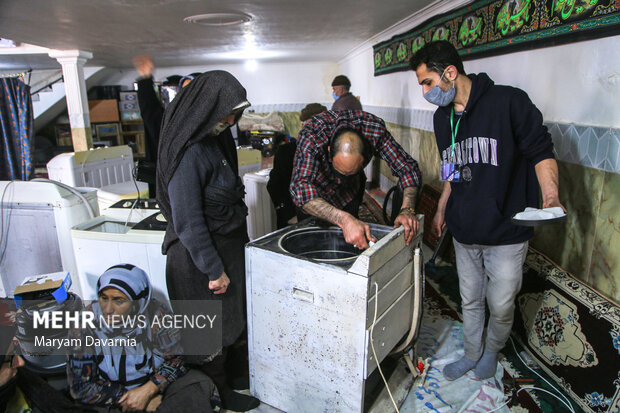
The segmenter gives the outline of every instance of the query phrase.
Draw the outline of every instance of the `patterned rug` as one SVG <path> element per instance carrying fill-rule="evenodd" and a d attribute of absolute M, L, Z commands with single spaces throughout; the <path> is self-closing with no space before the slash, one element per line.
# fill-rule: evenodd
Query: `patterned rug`
<path fill-rule="evenodd" d="M 547 257 L 530 248 L 524 268 L 524 280 L 522 289 L 517 298 L 514 331 L 519 340 L 533 356 L 544 371 L 587 412 L 620 412 L 620 307 L 594 291 L 550 261 Z"/>

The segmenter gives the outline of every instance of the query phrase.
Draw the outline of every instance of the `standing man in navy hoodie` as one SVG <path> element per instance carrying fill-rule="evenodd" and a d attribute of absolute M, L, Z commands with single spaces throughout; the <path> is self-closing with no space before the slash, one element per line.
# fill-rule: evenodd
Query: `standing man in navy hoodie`
<path fill-rule="evenodd" d="M 474 368 L 477 378 L 486 379 L 495 375 L 499 351 L 504 347 L 512 328 L 516 295 L 521 287 L 522 269 L 533 228 L 513 225 L 510 217 L 528 207 L 537 207 L 539 199 L 538 184 L 542 191 L 543 207 L 563 207 L 559 200 L 557 164 L 553 154 L 553 144 L 541 114 L 524 91 L 513 87 L 496 85 L 485 73 L 466 75 L 461 58 L 452 44 L 446 41 L 428 43 L 413 56 L 410 63 L 423 90 L 424 99 L 438 106 L 434 116 L 434 129 L 441 160 L 444 184 L 433 226 L 434 232 L 441 233 L 445 224 L 453 235 L 462 304 L 465 354 L 463 358 L 445 367 L 443 373 L 448 380 L 455 380 Z M 483 336 L 485 322 L 485 297 L 491 312 L 485 342 Z"/>

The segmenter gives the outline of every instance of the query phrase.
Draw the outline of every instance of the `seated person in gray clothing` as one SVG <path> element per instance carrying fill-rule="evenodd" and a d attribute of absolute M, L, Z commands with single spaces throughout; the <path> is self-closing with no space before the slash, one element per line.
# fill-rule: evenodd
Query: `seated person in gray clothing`
<path fill-rule="evenodd" d="M 164 324 L 152 322 L 155 317 L 163 321 L 163 316 L 171 314 L 167 308 L 151 298 L 151 287 L 147 274 L 141 269 L 130 264 L 121 264 L 108 269 L 100 277 L 97 284 L 99 299 L 85 309 L 94 312 L 96 329 L 78 328 L 70 330 L 68 338 L 79 340 L 80 345 L 72 347 L 67 363 L 68 380 L 72 397 L 80 402 L 101 407 L 103 411 L 211 412 L 211 398 L 216 404 L 219 399 L 212 381 L 203 372 L 187 369 L 180 354 L 180 331 L 175 328 L 167 328 Z M 117 322 L 120 317 L 134 317 L 145 322 L 131 324 Z M 99 323 L 99 319 L 105 319 L 107 323 Z"/>

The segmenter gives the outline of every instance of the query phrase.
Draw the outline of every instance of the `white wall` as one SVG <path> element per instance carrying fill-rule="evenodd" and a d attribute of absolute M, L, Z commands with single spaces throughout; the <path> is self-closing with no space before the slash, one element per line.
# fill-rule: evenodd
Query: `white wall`
<path fill-rule="evenodd" d="M 522 88 L 543 113 L 546 121 L 581 124 L 605 127 L 620 127 L 620 35 L 600 39 L 497 56 L 465 62 L 465 70 L 469 73 L 486 72 L 497 84 L 506 84 Z M 341 71 L 351 78 L 353 94 L 360 95 L 363 104 L 370 105 L 434 110 L 434 106 L 426 102 L 421 95 L 421 89 L 413 72 L 400 72 L 374 77 L 372 48 L 370 44 L 340 61 Z M 411 27 L 403 27 L 403 32 Z"/>
<path fill-rule="evenodd" d="M 249 100 L 253 105 L 266 104 L 280 104 L 322 102 L 331 101 L 331 82 L 334 76 L 338 74 L 338 64 L 333 62 L 264 63 L 258 62 L 256 69 L 251 70 L 241 61 L 239 64 L 233 64 L 193 67 L 156 68 L 154 74 L 155 80 L 164 80 L 168 76 L 174 74 L 184 75 L 194 72 L 199 72 L 211 70 L 226 70 L 233 74 L 247 90 Z M 136 70 L 110 70 L 110 75 L 101 84 L 110 85 L 114 84 L 123 85 L 129 89 L 138 76 Z"/>

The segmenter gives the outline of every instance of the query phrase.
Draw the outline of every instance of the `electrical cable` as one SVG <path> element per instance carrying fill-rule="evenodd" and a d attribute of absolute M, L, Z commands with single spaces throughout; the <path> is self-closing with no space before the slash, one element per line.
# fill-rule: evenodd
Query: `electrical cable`
<path fill-rule="evenodd" d="M 571 405 L 568 404 L 560 398 L 555 394 L 545 389 L 540 388 L 532 386 L 525 386 L 518 390 L 535 390 L 545 392 L 559 400 L 562 403 L 573 413 L 575 413 L 575 412 Z"/>
<path fill-rule="evenodd" d="M 3 191 L 2 196 L 0 199 L 0 246 L 2 246 L 2 249 L 0 253 L 0 263 L 2 263 L 8 243 L 8 235 L 10 223 L 10 219 L 8 220 L 6 232 L 7 241 L 3 243 L 5 234 L 4 229 L 4 200 L 7 190 L 16 180 L 11 180 L 13 181 L 8 182 Z"/>
<path fill-rule="evenodd" d="M 571 412 L 575 413 L 571 406 L 568 405 L 561 399 L 555 394 L 545 389 L 540 388 L 532 386 L 528 386 L 526 387 L 524 386 L 517 390 L 515 394 L 517 394 L 522 391 L 525 390 L 535 390 L 544 392 L 554 397 L 564 404 Z M 492 410 L 487 411 L 486 413 L 491 413 L 496 411 L 507 405 L 510 401 L 510 399 L 499 406 Z"/>
<path fill-rule="evenodd" d="M 53 180 L 45 178 L 35 178 L 30 181 L 33 182 L 45 182 L 54 184 L 65 189 L 79 197 L 83 202 L 88 212 L 91 219 L 95 218 L 96 215 L 92 207 L 81 192 L 80 193 L 77 189 L 63 183 Z"/>
<path fill-rule="evenodd" d="M 548 385 L 556 391 L 564 400 L 552 393 L 547 392 L 552 395 L 562 402 L 565 406 L 569 407 L 569 409 L 572 413 L 576 413 L 572 407 L 572 405 L 568 399 L 554 386 L 548 381 L 530 367 L 527 364 L 521 357 L 517 351 L 513 340 L 511 336 L 509 336 L 513 349 L 515 353 L 519 359 L 524 365 L 527 368 L 535 374 L 540 378 Z M 538 389 L 537 387 L 533 389 Z M 544 391 L 546 390 L 540 389 Z"/>
<path fill-rule="evenodd" d="M 404 342 L 400 346 L 393 350 L 390 354 L 401 352 L 407 348 L 416 334 L 418 329 L 418 321 L 421 317 L 423 306 L 416 306 L 416 298 L 420 297 L 420 291 L 422 291 L 421 300 L 424 300 L 423 289 L 424 279 L 422 278 L 418 283 L 419 277 L 418 276 L 421 262 L 423 262 L 422 252 L 420 248 L 416 248 L 414 254 L 413 262 L 414 282 L 415 282 L 414 289 L 414 293 L 412 317 L 412 323 L 407 337 Z"/>
<path fill-rule="evenodd" d="M 136 180 L 137 170 L 137 169 L 134 165 L 131 176 L 132 176 L 132 180 L 137 191 L 137 198 L 134 202 L 130 210 L 126 220 L 124 226 L 127 227 L 133 212 L 140 200 L 140 191 Z"/>
<path fill-rule="evenodd" d="M 378 359 L 375 351 L 373 339 L 373 333 L 377 318 L 378 304 L 378 286 L 377 282 L 374 282 L 375 288 L 375 305 L 373 322 L 370 329 L 370 342 L 373 355 L 375 361 L 380 374 L 383 380 L 391 400 L 397 413 L 399 413 L 398 407 L 395 401 L 389 388 L 388 383 L 383 373 Z"/>

